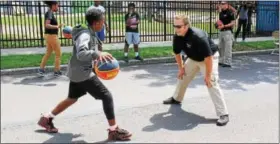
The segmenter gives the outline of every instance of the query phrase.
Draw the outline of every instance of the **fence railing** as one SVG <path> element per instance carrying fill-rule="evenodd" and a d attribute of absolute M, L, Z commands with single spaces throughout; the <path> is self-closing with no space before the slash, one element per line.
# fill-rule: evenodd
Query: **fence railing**
<path fill-rule="evenodd" d="M 214 38 L 218 36 L 218 30 L 214 27 L 214 23 L 218 18 L 218 13 L 216 8 L 218 3 L 217 1 L 135 1 L 136 7 L 136 11 L 141 15 L 141 21 L 139 28 L 142 42 L 161 41 L 171 41 L 174 33 L 174 29 L 172 26 L 172 22 L 175 14 L 184 13 L 188 15 L 192 23 L 192 26 L 200 28 L 208 32 L 211 37 Z M 0 28 L 1 35 L 0 40 L 1 42 L 0 47 L 3 48 L 45 47 L 44 36 L 44 15 L 48 8 L 40 1 L 0 1 L 0 11 L 1 15 Z M 106 10 L 106 20 L 109 25 L 110 31 L 106 35 L 105 43 L 117 43 L 124 42 L 125 30 L 124 16 L 127 11 L 128 1 L 107 1 L 102 4 Z M 93 4 L 93 1 L 59 1 L 59 12 L 56 13 L 56 17 L 59 23 L 63 23 L 67 25 L 73 26 L 79 23 L 85 23 L 84 14 L 87 8 Z M 252 24 L 250 36 L 256 36 L 256 14 L 254 11 L 252 18 Z M 62 46 L 68 46 L 72 45 L 72 41 L 64 38 L 60 31 L 59 35 Z M 234 7 L 237 4 L 232 2 Z"/>

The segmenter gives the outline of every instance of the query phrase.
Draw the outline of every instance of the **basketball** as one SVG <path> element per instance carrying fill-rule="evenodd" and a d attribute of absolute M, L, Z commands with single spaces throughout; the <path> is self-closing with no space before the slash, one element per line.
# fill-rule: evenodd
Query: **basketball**
<path fill-rule="evenodd" d="M 114 58 L 113 60 L 105 62 L 97 61 L 97 62 L 94 67 L 95 72 L 98 77 L 104 80 L 110 80 L 114 78 L 118 75 L 119 71 L 119 65 L 118 61 Z"/>
<path fill-rule="evenodd" d="M 137 20 L 136 18 L 132 18 L 131 17 L 130 22 L 132 25 L 135 24 L 136 24 Z"/>
<path fill-rule="evenodd" d="M 217 28 L 222 25 L 223 25 L 223 22 L 221 20 L 217 20 L 215 24 L 216 29 Z"/>
<path fill-rule="evenodd" d="M 133 29 L 137 28 L 137 19 L 135 18 L 130 18 L 128 21 L 130 28 L 134 28 Z"/>
<path fill-rule="evenodd" d="M 223 25 L 223 22 L 221 20 L 217 20 L 216 24 L 215 22 L 215 27 L 217 28 L 222 25 Z"/>
<path fill-rule="evenodd" d="M 72 27 L 70 26 L 65 26 L 63 29 L 63 36 L 68 39 L 71 39 L 72 37 Z"/>

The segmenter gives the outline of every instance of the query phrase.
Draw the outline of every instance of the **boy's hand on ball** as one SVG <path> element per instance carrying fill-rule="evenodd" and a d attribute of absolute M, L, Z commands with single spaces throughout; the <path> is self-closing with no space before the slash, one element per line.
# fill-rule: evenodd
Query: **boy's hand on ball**
<path fill-rule="evenodd" d="M 100 56 L 99 57 L 99 61 L 104 61 L 102 62 L 106 61 L 105 62 L 108 60 L 110 61 L 114 59 L 113 58 L 111 54 L 106 52 L 101 52 Z"/>

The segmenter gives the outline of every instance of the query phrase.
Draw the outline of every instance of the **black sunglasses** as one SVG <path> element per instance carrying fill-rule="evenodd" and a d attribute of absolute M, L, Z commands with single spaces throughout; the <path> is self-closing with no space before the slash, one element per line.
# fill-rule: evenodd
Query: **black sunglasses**
<path fill-rule="evenodd" d="M 185 25 L 173 25 L 174 28 L 178 28 L 179 29 L 183 27 Z"/>

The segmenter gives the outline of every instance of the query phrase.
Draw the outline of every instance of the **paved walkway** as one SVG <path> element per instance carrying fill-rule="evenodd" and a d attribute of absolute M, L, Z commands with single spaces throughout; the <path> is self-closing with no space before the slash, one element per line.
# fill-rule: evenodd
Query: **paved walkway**
<path fill-rule="evenodd" d="M 215 122 L 216 116 L 213 104 L 204 83 L 203 77 L 200 73 L 190 84 L 181 107 L 166 105 L 162 105 L 162 101 L 172 95 L 175 89 L 176 84 L 177 64 L 172 64 L 140 65 L 141 66 L 122 67 L 120 73 L 114 80 L 108 81 L 103 81 L 113 94 L 115 109 L 117 120 L 121 127 L 125 128 L 133 133 L 132 141 L 126 143 L 207 143 L 278 143 L 279 125 L 278 119 L 279 113 L 278 81 L 279 61 L 278 56 L 272 55 L 252 55 L 250 56 L 239 56 L 233 59 L 233 69 L 223 68 L 219 68 L 220 78 L 220 83 L 224 93 L 230 115 L 230 121 L 226 127 L 216 127 Z M 88 94 L 60 115 L 58 115 L 54 121 L 55 125 L 59 128 L 60 133 L 56 134 L 47 134 L 36 124 L 40 114 L 49 112 L 58 102 L 66 97 L 68 92 L 69 80 L 64 76 L 57 78 L 53 78 L 50 72 L 48 76 L 43 79 L 33 75 L 1 76 L 1 143 L 92 143 L 96 142 L 102 143 L 107 137 L 107 131 L 108 125 L 105 119 L 102 107 L 102 102 L 94 99 Z"/>
<path fill-rule="evenodd" d="M 30 54 L 41 54 L 45 53 L 45 48 L 43 47 L 36 47 L 34 48 L 25 48 L 7 49 L 1 49 L 1 56 L 11 55 Z M 142 42 L 140 45 L 141 48 L 152 47 L 169 46 L 173 45 L 171 41 L 160 41 L 158 42 Z M 124 43 L 115 43 L 113 44 L 104 44 L 104 49 L 111 49 L 109 50 L 118 49 L 123 49 L 124 45 Z M 258 41 L 265 41 L 274 39 L 271 37 L 258 37 L 256 38 L 247 38 L 246 40 L 247 42 Z M 70 46 L 66 47 L 62 47 L 62 52 L 67 53 L 68 51 L 68 53 L 72 52 L 72 47 Z M 214 43 L 218 43 L 218 39 L 214 39 Z M 239 37 L 237 40 L 238 42 L 242 40 Z"/>

